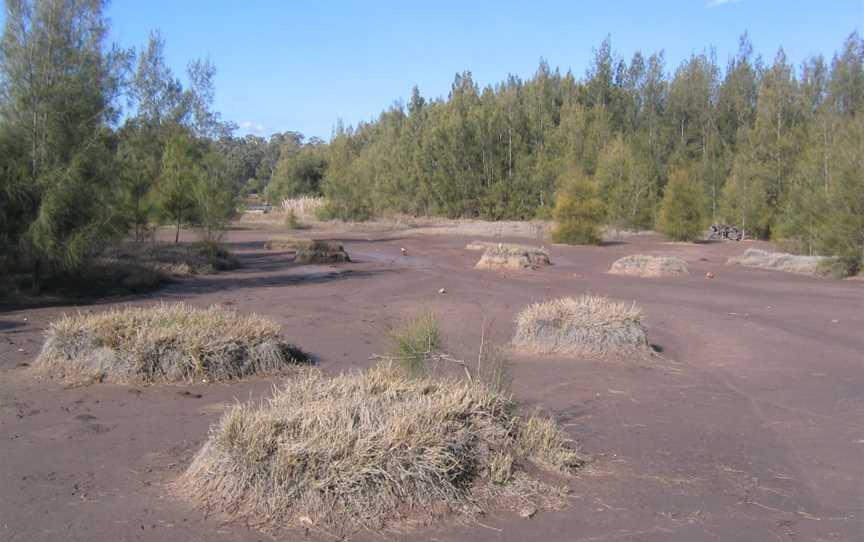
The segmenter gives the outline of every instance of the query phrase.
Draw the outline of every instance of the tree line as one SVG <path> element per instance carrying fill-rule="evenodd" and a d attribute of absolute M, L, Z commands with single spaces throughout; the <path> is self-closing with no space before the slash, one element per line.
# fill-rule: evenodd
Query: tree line
<path fill-rule="evenodd" d="M 446 98 L 427 99 L 414 87 L 407 104 L 397 102 L 373 121 L 350 127 L 338 125 L 327 147 L 310 149 L 305 157 L 296 153 L 289 161 L 315 160 L 318 184 L 283 183 L 282 196 L 310 192 L 326 195 L 331 215 L 358 220 L 384 212 L 520 220 L 553 215 L 557 193 L 578 194 L 591 216 L 624 228 L 660 228 L 679 238 L 694 238 L 709 221 L 736 224 L 753 237 L 784 240 L 795 251 L 838 255 L 860 262 L 864 240 L 864 70 L 864 42 L 853 32 L 830 60 L 816 55 L 795 68 L 781 49 L 769 63 L 755 54 L 747 34 L 741 37 L 737 53 L 721 68 L 713 51 L 692 55 L 673 70 L 667 68 L 663 53 L 635 54 L 627 62 L 614 52 L 608 37 L 594 52 L 593 61 L 582 79 L 553 69 L 543 60 L 530 80 L 511 76 L 499 84 L 480 87 L 469 72 L 458 73 Z M 595 192 L 604 210 L 598 214 L 589 196 Z M 576 182 L 590 185 L 575 189 L 564 186 Z"/>

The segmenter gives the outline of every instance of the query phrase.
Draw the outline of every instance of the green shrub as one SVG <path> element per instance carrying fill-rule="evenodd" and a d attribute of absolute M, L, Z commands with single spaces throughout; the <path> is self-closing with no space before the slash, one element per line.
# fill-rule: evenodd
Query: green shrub
<path fill-rule="evenodd" d="M 572 170 L 560 179 L 560 186 L 556 199 L 553 215 L 557 225 L 552 232 L 552 240 L 557 243 L 576 244 L 599 244 L 601 240 L 600 228 L 605 215 L 603 203 L 599 198 L 596 183 L 576 170 Z"/>
<path fill-rule="evenodd" d="M 427 309 L 423 309 L 396 328 L 390 334 L 390 338 L 393 344 L 392 355 L 397 365 L 409 375 L 418 375 L 424 373 L 428 368 L 426 363 L 429 356 L 441 350 L 443 343 L 438 323 L 433 313 Z"/>
<path fill-rule="evenodd" d="M 675 241 L 692 241 L 701 237 L 704 229 L 703 202 L 703 196 L 701 187 L 693 177 L 690 169 L 682 167 L 676 167 L 671 172 L 665 190 L 658 216 L 657 229 Z"/>

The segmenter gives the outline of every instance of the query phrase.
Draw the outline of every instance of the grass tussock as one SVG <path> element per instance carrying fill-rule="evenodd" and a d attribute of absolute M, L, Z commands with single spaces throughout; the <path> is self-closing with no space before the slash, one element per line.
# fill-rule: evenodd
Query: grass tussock
<path fill-rule="evenodd" d="M 655 256 L 638 254 L 624 257 L 617 260 L 611 266 L 609 273 L 614 274 L 626 275 L 650 278 L 688 275 L 689 271 L 686 263 L 682 258 L 667 256 Z"/>
<path fill-rule="evenodd" d="M 199 309 L 180 304 L 161 304 L 156 306 L 119 308 L 92 314 L 65 315 L 49 325 L 42 350 L 35 364 L 41 374 L 75 382 L 107 381 L 121 383 L 153 383 L 201 380 L 212 381 L 232 380 L 250 375 L 276 373 L 306 359 L 298 348 L 281 339 L 279 324 L 255 315 L 241 315 L 231 310 L 214 306 L 207 309 Z"/>
<path fill-rule="evenodd" d="M 532 304 L 520 311 L 516 318 L 516 331 L 513 341 L 515 346 L 541 353 L 556 353 L 598 356 L 649 351 L 646 331 L 641 322 L 643 314 L 641 308 L 634 303 L 628 303 L 599 296 L 584 295 L 576 298 L 563 298 Z"/>
<path fill-rule="evenodd" d="M 166 243 L 128 243 L 108 250 L 105 255 L 106 260 L 147 266 L 167 275 L 178 277 L 212 274 L 222 271 L 235 269 L 240 267 L 240 262 L 227 248 L 220 244 L 212 242 L 172 244 Z"/>
<path fill-rule="evenodd" d="M 820 256 L 807 256 L 776 252 L 771 252 L 754 248 L 749 248 L 741 255 L 727 259 L 727 265 L 737 265 L 767 269 L 814 276 L 824 276 L 831 273 L 831 263 L 835 258 Z"/>
<path fill-rule="evenodd" d="M 297 251 L 298 245 L 302 243 L 302 240 L 290 237 L 275 237 L 264 242 L 264 246 L 265 250 L 280 251 Z"/>
<path fill-rule="evenodd" d="M 303 264 L 327 264 L 351 262 L 350 258 L 348 254 L 341 243 L 331 241 L 317 240 L 304 240 L 297 243 L 296 248 L 295 262 Z"/>
<path fill-rule="evenodd" d="M 551 264 L 548 252 L 545 249 L 523 245 L 507 244 L 500 243 L 486 248 L 479 262 L 475 265 L 475 269 L 534 269 Z"/>
<path fill-rule="evenodd" d="M 207 510 L 269 530 L 290 527 L 313 527 L 340 537 L 362 529 L 379 530 L 394 524 L 425 524 L 447 515 L 476 516 L 492 505 L 534 510 L 564 506 L 565 491 L 528 475 L 541 469 L 563 477 L 575 473 L 584 461 L 554 421 L 536 416 L 522 417 L 516 404 L 507 396 L 473 379 L 412 377 L 387 362 L 365 371 L 328 378 L 316 370 L 305 371 L 276 391 L 272 399 L 264 403 L 239 405 L 225 413 L 177 485 L 178 491 Z"/>

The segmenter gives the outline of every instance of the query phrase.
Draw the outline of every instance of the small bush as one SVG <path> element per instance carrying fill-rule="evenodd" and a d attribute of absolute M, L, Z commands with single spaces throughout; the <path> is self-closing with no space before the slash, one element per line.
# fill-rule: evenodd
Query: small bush
<path fill-rule="evenodd" d="M 514 345 L 540 353 L 559 353 L 597 356 L 644 351 L 648 351 L 647 335 L 641 322 L 642 312 L 638 306 L 597 296 L 584 295 L 577 298 L 565 298 L 532 304 L 520 311 L 516 318 L 516 331 L 513 341 Z"/>
<path fill-rule="evenodd" d="M 487 507 L 556 508 L 563 506 L 565 491 L 528 475 L 538 468 L 560 476 L 573 475 L 585 462 L 553 421 L 535 416 L 523 418 L 511 398 L 477 381 L 408 376 L 386 363 L 363 372 L 328 378 L 312 369 L 289 381 L 266 403 L 235 406 L 211 429 L 210 436 L 176 486 L 180 493 L 209 511 L 269 529 L 312 526 L 342 537 L 360 529 L 379 530 L 393 523 L 425 524 L 450 513 L 472 516 L 483 512 Z"/>
<path fill-rule="evenodd" d="M 292 209 L 288 209 L 285 216 L 284 225 L 287 230 L 293 230 L 300 229 L 302 226 L 296 215 L 295 211 Z"/>
<path fill-rule="evenodd" d="M 433 313 L 428 310 L 423 310 L 390 333 L 390 338 L 393 343 L 393 349 L 392 354 L 397 366 L 404 370 L 406 374 L 415 376 L 427 372 L 426 361 L 430 355 L 442 349 L 443 343 L 439 327 Z"/>
<path fill-rule="evenodd" d="M 162 304 L 152 307 L 120 308 L 92 314 L 66 315 L 50 324 L 46 333 L 46 340 L 35 365 L 43 375 L 77 381 L 106 381 L 122 383 L 148 383 L 201 380 L 216 381 L 236 379 L 252 374 L 277 372 L 306 359 L 301 350 L 281 340 L 279 324 L 255 315 L 240 315 L 224 308 L 195 309 L 182 304 Z"/>
<path fill-rule="evenodd" d="M 654 256 L 637 254 L 625 257 L 615 261 L 611 267 L 609 272 L 612 274 L 617 274 L 644 277 L 659 277 L 688 275 L 689 273 L 686 262 L 680 258 L 667 256 Z"/>
<path fill-rule="evenodd" d="M 545 249 L 521 245 L 506 244 L 498 244 L 487 247 L 479 262 L 474 267 L 478 269 L 534 269 L 551 264 L 548 253 Z"/>
<path fill-rule="evenodd" d="M 605 211 L 603 203 L 599 198 L 596 183 L 579 172 L 573 170 L 560 180 L 561 185 L 557 195 L 553 215 L 556 225 L 551 234 L 553 242 L 569 244 L 599 244 L 602 241 L 600 227 L 605 216 Z"/>

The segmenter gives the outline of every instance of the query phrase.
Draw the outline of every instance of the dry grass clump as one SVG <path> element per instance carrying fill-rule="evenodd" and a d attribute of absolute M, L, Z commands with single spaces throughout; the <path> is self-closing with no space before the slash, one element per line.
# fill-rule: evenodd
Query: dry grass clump
<path fill-rule="evenodd" d="M 341 243 L 331 241 L 317 240 L 301 240 L 296 245 L 296 249 L 295 262 L 306 264 L 319 264 L 342 263 L 351 261 L 348 254 Z"/>
<path fill-rule="evenodd" d="M 255 315 L 241 315 L 231 310 L 214 306 L 207 309 L 196 309 L 180 303 L 141 307 L 120 308 L 92 314 L 65 315 L 49 324 L 44 345 L 35 365 L 42 374 L 74 381 L 105 381 L 121 383 L 150 383 L 201 380 L 216 381 L 236 379 L 252 374 L 277 372 L 306 359 L 301 350 L 281 340 L 279 324 Z"/>
<path fill-rule="evenodd" d="M 264 242 L 264 246 L 265 250 L 284 251 L 297 251 L 298 245 L 302 243 L 302 241 L 298 239 L 290 237 L 275 237 Z"/>
<path fill-rule="evenodd" d="M 830 263 L 834 258 L 819 256 L 807 256 L 776 252 L 771 252 L 754 248 L 749 248 L 741 255 L 727 259 L 727 265 L 737 265 L 782 271 L 815 276 L 823 276 L 829 273 Z"/>
<path fill-rule="evenodd" d="M 655 256 L 638 254 L 624 257 L 617 260 L 612 264 L 609 273 L 651 278 L 655 277 L 678 276 L 690 274 L 686 263 L 682 258 L 667 256 Z"/>
<path fill-rule="evenodd" d="M 485 251 L 476 265 L 475 269 L 524 269 L 529 268 L 533 269 L 550 264 L 549 254 L 546 249 L 523 245 L 499 243 L 485 248 Z"/>
<path fill-rule="evenodd" d="M 240 261 L 227 249 L 218 243 L 206 242 L 174 244 L 164 243 L 130 243 L 111 248 L 105 255 L 108 260 L 146 265 L 166 274 L 180 277 L 205 274 L 213 274 L 219 271 L 235 269 L 240 267 Z"/>
<path fill-rule="evenodd" d="M 600 356 L 610 354 L 645 352 L 649 350 L 646 331 L 641 322 L 643 314 L 641 308 L 635 304 L 618 301 L 599 296 L 584 295 L 577 298 L 563 298 L 532 304 L 520 311 L 516 318 L 516 331 L 513 341 L 514 345 L 540 353 L 558 353 Z"/>
<path fill-rule="evenodd" d="M 361 529 L 378 530 L 395 523 L 424 524 L 451 513 L 472 516 L 483 512 L 488 505 L 528 508 L 527 516 L 539 509 L 563 506 L 565 490 L 532 478 L 526 472 L 538 468 L 565 476 L 575 472 L 584 461 L 553 421 L 537 417 L 523 418 L 511 398 L 473 379 L 413 377 L 384 362 L 364 372 L 328 378 L 312 369 L 287 382 L 268 402 L 235 406 L 211 427 L 210 436 L 176 486 L 179 492 L 209 511 L 269 530 L 295 526 L 309 526 L 342 536 Z"/>

